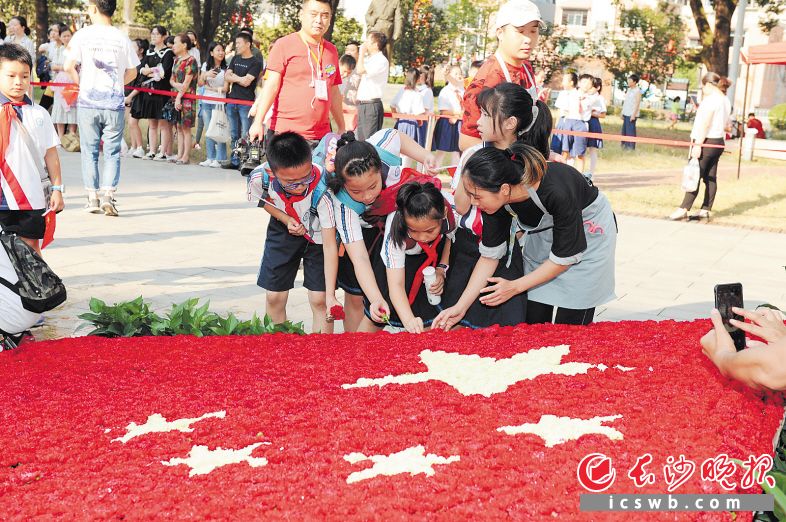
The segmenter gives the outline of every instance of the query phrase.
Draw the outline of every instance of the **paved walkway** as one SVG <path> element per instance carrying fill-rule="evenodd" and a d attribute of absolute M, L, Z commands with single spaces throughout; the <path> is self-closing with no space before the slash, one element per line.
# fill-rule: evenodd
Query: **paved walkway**
<path fill-rule="evenodd" d="M 268 215 L 245 200 L 245 181 L 237 172 L 191 166 L 178 166 L 134 159 L 124 159 L 118 203 L 120 218 L 85 213 L 78 153 L 62 152 L 61 156 L 67 190 L 65 211 L 59 215 L 57 241 L 45 251 L 45 258 L 68 285 L 69 299 L 65 305 L 47 315 L 46 337 L 72 336 L 81 322 L 76 316 L 86 310 L 91 296 L 115 303 L 144 295 L 158 310 L 191 297 L 210 299 L 212 309 L 248 318 L 254 312 L 264 314 L 264 291 L 255 286 Z M 783 235 L 694 223 L 680 223 L 621 216 L 617 260 L 617 300 L 599 309 L 598 320 L 649 319 L 689 319 L 706 317 L 712 306 L 713 286 L 720 282 L 743 282 L 747 304 L 770 302 L 786 307 L 786 254 Z M 301 276 L 290 298 L 290 319 L 302 321 L 310 328 L 311 316 Z"/>

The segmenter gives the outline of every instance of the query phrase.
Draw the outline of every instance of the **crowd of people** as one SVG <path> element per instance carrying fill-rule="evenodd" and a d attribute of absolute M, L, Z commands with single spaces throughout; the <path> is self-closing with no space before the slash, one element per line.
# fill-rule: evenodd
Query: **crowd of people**
<path fill-rule="evenodd" d="M 238 167 L 240 158 L 225 143 L 265 137 L 267 161 L 248 176 L 249 190 L 270 215 L 257 284 L 266 291 L 266 311 L 276 323 L 287 320 L 287 300 L 302 262 L 315 331 L 332 332 L 334 319 L 343 318 L 345 331 L 375 332 L 388 325 L 416 334 L 425 330 L 551 322 L 586 326 L 593 321 L 596 307 L 614 299 L 617 222 L 607 197 L 590 181 L 601 141 L 572 136 L 552 140 L 553 120 L 540 81 L 529 60 L 539 38 L 540 12 L 529 0 L 512 0 L 501 6 L 494 29 L 499 43 L 496 54 L 476 66 L 467 82 L 460 67 L 452 67 L 435 106 L 440 117 L 431 151 L 425 147 L 424 116 L 435 110 L 432 69 L 408 69 L 404 86 L 393 101 L 393 110 L 404 114 L 393 128 L 384 128 L 381 98 L 389 69 L 386 36 L 372 31 L 363 43 L 351 42 L 342 56 L 324 36 L 333 13 L 329 0 L 304 0 L 300 14 L 301 29 L 274 42 L 266 63 L 248 31 L 238 32 L 228 49 L 215 41 L 201 54 L 192 33 L 172 35 L 162 26 L 153 27 L 149 41 L 131 41 L 111 23 L 116 0 L 89 0 L 88 11 L 92 24 L 71 35 L 67 27 L 53 26 L 45 52 L 55 75 L 80 85 L 75 101 L 67 89 L 50 92 L 52 114 L 29 98 L 35 52 L 23 45 L 24 19 L 14 29 L 15 40 L 0 47 L 0 75 L 3 175 L 0 221 L 3 231 L 16 233 L 37 252 L 46 227 L 45 213 L 64 208 L 57 147 L 62 137 L 78 131 L 88 211 L 116 216 L 115 193 L 119 184 L 123 129 L 127 117 L 130 130 L 129 156 L 187 165 L 192 148 L 192 128 L 200 122 L 208 134 L 206 167 Z M 703 209 L 712 205 L 718 148 L 706 149 L 703 144 L 716 144 L 730 114 L 716 74 L 703 78 L 704 97 L 691 138 L 708 188 Z M 568 73 L 557 101 L 560 129 L 598 132 L 605 111 L 599 78 Z M 637 77 L 631 76 L 622 116 L 634 135 L 640 102 Z M 443 154 L 450 154 L 458 164 L 449 190 L 436 175 Z M 210 132 L 218 113 L 227 116 L 229 140 Z M 40 162 L 46 163 L 51 195 L 41 185 Z M 19 307 L 19 300 L 2 290 L 3 307 Z M 145 150 L 139 121 L 148 120 L 148 146 Z M 13 316 L 27 327 L 35 315 L 20 313 Z M 697 193 L 688 193 L 680 210 L 687 212 Z M 0 328 L 9 334 L 22 331 L 7 321 Z M 726 346 L 718 340 L 707 352 L 718 353 Z M 198 93 L 209 98 L 199 103 L 187 95 Z M 254 91 L 264 72 L 264 83 L 259 97 Z M 337 288 L 344 289 L 344 303 L 338 301 Z M 103 150 L 103 169 L 99 169 L 99 148 Z"/>

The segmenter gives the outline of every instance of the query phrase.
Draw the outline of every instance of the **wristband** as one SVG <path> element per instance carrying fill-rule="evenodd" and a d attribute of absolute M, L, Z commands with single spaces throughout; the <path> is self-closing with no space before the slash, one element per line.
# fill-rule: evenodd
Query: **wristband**
<path fill-rule="evenodd" d="M 449 271 L 449 266 L 448 264 L 440 263 L 438 264 L 437 264 L 436 268 L 442 268 L 447 275 L 448 269 Z"/>
<path fill-rule="evenodd" d="M 58 191 L 62 193 L 65 193 L 65 187 L 62 183 L 61 185 L 52 185 L 51 188 L 52 191 Z"/>

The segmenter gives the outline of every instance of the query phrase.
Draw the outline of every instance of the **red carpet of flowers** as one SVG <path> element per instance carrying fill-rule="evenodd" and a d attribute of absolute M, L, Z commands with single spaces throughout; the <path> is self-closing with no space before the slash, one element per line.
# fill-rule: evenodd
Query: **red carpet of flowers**
<path fill-rule="evenodd" d="M 339 520 L 400 519 L 544 520 L 556 517 L 569 520 L 631 520 L 631 514 L 579 513 L 578 462 L 589 453 L 600 452 L 612 457 L 618 480 L 607 493 L 667 493 L 662 470 L 667 458 L 682 455 L 698 463 L 721 452 L 743 460 L 751 454 L 769 453 L 783 413 L 781 396 L 754 393 L 723 379 L 701 353 L 698 341 L 710 322 L 620 323 L 582 327 L 540 326 L 414 335 L 271 336 L 252 338 L 142 338 L 115 340 L 84 338 L 32 344 L 0 355 L 0 518 L 131 519 Z M 571 345 L 562 362 L 604 363 L 610 369 L 572 376 L 544 375 L 516 383 L 500 394 L 465 396 L 441 381 L 345 389 L 360 378 L 425 372 L 419 353 L 427 349 L 503 359 L 544 346 Z M 537 435 L 500 433 L 498 427 L 534 423 L 547 414 L 580 418 L 623 415 L 608 425 L 623 433 L 623 441 L 592 434 L 548 448 Z M 345 454 L 388 455 L 421 445 L 427 454 L 461 459 L 433 466 L 434 474 L 380 476 L 348 484 L 348 475 L 373 466 L 369 460 L 351 463 Z M 241 449 L 257 443 L 252 456 L 266 465 L 230 464 L 191 478 L 187 465 L 165 466 L 160 462 L 187 457 L 193 446 Z M 129 423 L 144 424 L 150 415 L 159 414 L 171 421 L 225 410 L 226 414 L 192 423 L 190 432 L 151 433 L 118 443 Z M 650 452 L 657 483 L 636 490 L 626 474 L 640 455 Z M 733 520 L 731 513 L 636 514 L 635 519 Z M 674 493 L 724 493 L 717 484 L 701 481 L 697 473 Z M 624 372 L 614 369 L 615 364 L 636 369 Z"/>

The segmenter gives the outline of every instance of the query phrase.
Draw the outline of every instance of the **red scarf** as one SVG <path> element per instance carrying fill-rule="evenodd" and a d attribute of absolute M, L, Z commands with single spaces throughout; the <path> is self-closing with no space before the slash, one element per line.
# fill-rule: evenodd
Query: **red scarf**
<path fill-rule="evenodd" d="M 6 160 L 10 137 L 12 122 L 15 120 L 21 125 L 14 107 L 26 105 L 21 102 L 9 102 L 2 105 L 0 112 L 0 171 L 16 201 L 20 210 L 32 210 L 31 206 L 21 186 Z"/>
<path fill-rule="evenodd" d="M 423 283 L 424 277 L 423 272 L 425 268 L 429 266 L 436 267 L 438 253 L 437 248 L 443 238 L 443 234 L 440 234 L 437 238 L 430 243 L 418 242 L 417 243 L 426 255 L 426 259 L 422 265 L 418 268 L 408 295 L 408 299 L 411 306 L 413 304 L 419 291 L 420 287 Z"/>
<path fill-rule="evenodd" d="M 307 197 L 311 197 L 314 191 L 319 183 L 321 174 L 318 169 L 312 167 L 312 171 L 315 175 L 314 179 L 304 193 L 300 195 L 293 195 L 284 191 L 280 184 L 276 185 L 282 190 L 276 190 L 284 203 L 285 207 L 285 213 L 289 216 L 295 219 L 298 223 L 302 224 L 301 220 L 294 207 L 294 204 L 301 201 Z M 314 243 L 311 237 L 306 234 L 304 236 L 308 242 Z"/>

